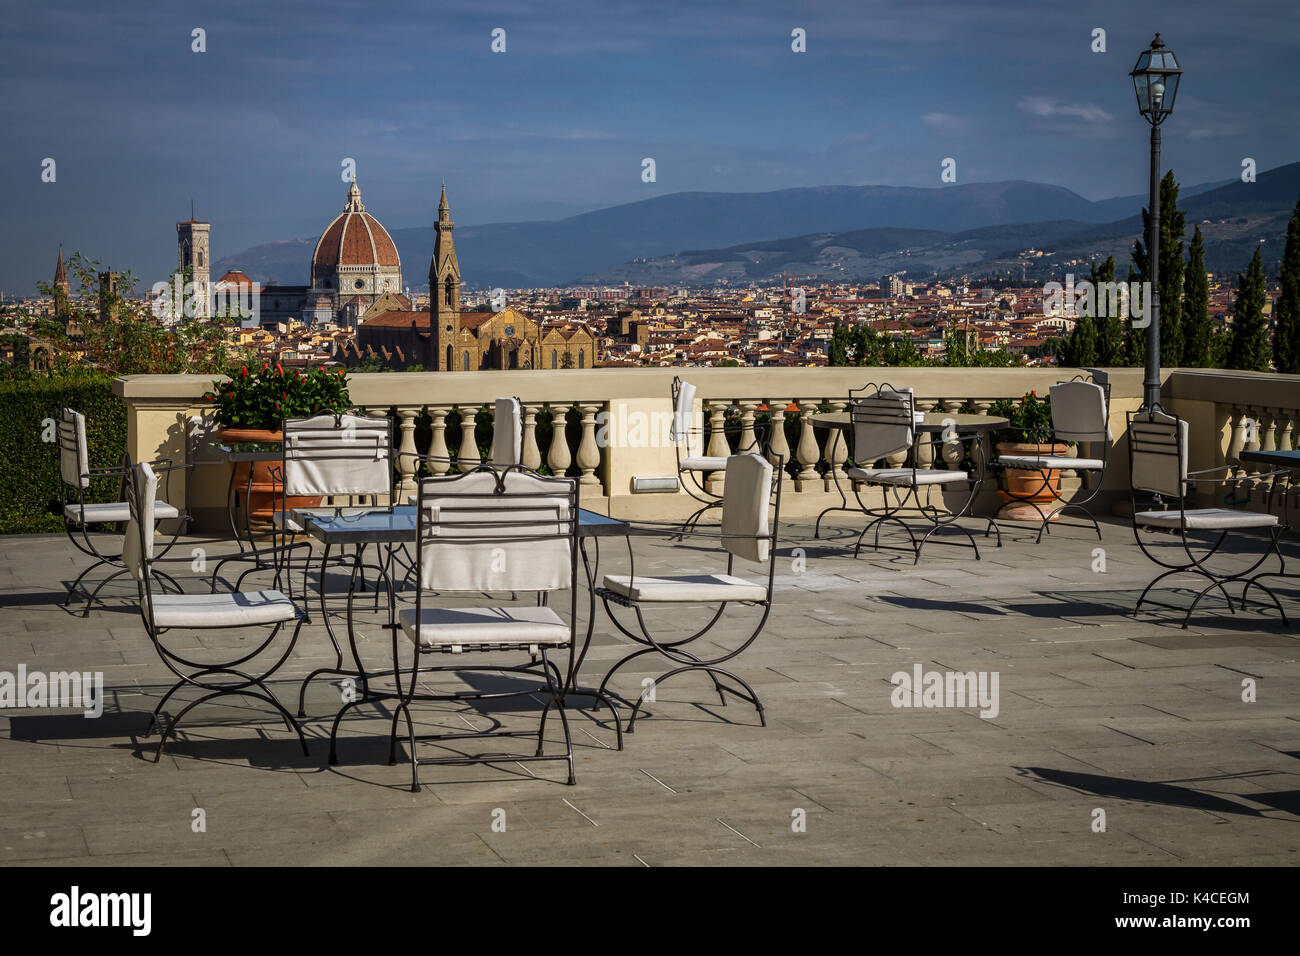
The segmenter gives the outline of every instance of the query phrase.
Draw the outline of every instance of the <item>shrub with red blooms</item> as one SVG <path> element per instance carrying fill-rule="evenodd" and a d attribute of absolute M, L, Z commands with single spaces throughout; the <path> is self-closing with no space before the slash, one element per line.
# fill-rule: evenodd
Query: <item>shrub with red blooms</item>
<path fill-rule="evenodd" d="M 246 366 L 233 370 L 225 380 L 217 383 L 213 391 L 203 397 L 214 404 L 217 424 L 230 428 L 279 430 L 286 418 L 307 417 L 322 409 L 344 409 L 350 405 L 346 376 L 343 369 L 335 371 L 319 368 L 310 369 L 305 374 L 296 368 L 287 373 L 278 362 L 274 367 L 264 362 L 260 371 L 250 374 Z"/>

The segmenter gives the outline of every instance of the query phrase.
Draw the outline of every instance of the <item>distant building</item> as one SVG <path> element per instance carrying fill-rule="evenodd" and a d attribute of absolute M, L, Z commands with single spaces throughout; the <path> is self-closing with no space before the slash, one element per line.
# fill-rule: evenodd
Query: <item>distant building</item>
<path fill-rule="evenodd" d="M 209 317 L 210 287 L 210 223 L 196 220 L 192 216 L 191 220 L 177 223 L 178 266 L 184 275 L 188 271 L 195 290 L 193 296 L 195 303 L 194 318 Z"/>
<path fill-rule="evenodd" d="M 892 298 L 897 297 L 903 294 L 904 288 L 903 282 L 895 275 L 887 275 L 880 278 L 880 288 L 882 296 L 886 298 Z"/>
<path fill-rule="evenodd" d="M 435 226 L 435 244 L 429 270 L 429 306 L 427 312 L 413 311 L 397 297 L 378 304 L 362 316 L 353 347 L 341 346 L 338 357 L 351 366 L 373 357 L 391 368 L 420 367 L 429 371 L 477 371 L 495 369 L 594 368 L 597 356 L 595 337 L 584 326 L 572 324 L 543 329 L 539 321 L 509 305 L 494 311 L 462 311 L 460 271 L 453 238 L 453 227 L 444 185 Z"/>
<path fill-rule="evenodd" d="M 260 289 L 260 323 L 267 327 L 299 320 L 309 325 L 336 323 L 347 328 L 356 325 L 361 315 L 385 294 L 400 293 L 403 288 L 400 259 L 394 240 L 376 218 L 366 211 L 356 179 L 349 186 L 344 210 L 326 226 L 313 252 L 308 285 L 266 285 Z M 209 224 L 192 221 L 177 225 L 182 269 L 189 265 L 207 283 Z"/>

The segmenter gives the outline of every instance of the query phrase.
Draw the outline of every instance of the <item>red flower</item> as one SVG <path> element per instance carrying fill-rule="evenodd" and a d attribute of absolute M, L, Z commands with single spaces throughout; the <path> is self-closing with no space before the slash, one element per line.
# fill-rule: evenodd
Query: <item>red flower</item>
<path fill-rule="evenodd" d="M 284 371 L 281 364 L 277 362 L 276 366 L 275 366 L 278 374 L 283 375 Z"/>
<path fill-rule="evenodd" d="M 248 373 L 247 366 L 241 366 L 241 377 L 247 378 Z"/>

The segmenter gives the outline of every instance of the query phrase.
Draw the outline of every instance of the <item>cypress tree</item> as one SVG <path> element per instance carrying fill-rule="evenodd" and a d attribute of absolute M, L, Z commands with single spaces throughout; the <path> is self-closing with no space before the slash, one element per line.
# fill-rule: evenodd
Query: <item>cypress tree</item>
<path fill-rule="evenodd" d="M 1112 309 L 1110 299 L 1106 297 L 1106 314 L 1101 313 L 1100 304 L 1103 298 L 1100 294 L 1097 324 L 1096 364 L 1103 367 L 1123 365 L 1123 329 L 1118 303 Z M 1099 284 L 1107 284 L 1115 282 L 1116 268 L 1115 258 L 1111 255 L 1097 271 L 1097 280 Z"/>
<path fill-rule="evenodd" d="M 1173 367 L 1181 363 L 1183 356 L 1182 302 L 1184 269 L 1183 261 L 1185 226 L 1185 214 L 1177 209 L 1179 187 L 1170 169 L 1161 180 L 1159 192 L 1160 212 L 1160 274 L 1159 289 L 1160 313 L 1161 365 Z M 1141 281 L 1149 281 L 1148 254 L 1144 240 L 1149 230 L 1150 214 L 1148 208 L 1142 211 L 1143 237 L 1134 243 L 1133 259 L 1138 268 Z"/>
<path fill-rule="evenodd" d="M 1130 299 L 1130 307 L 1123 320 L 1123 365 L 1131 367 L 1143 367 L 1145 362 L 1146 340 L 1146 330 L 1133 328 L 1132 303 Z M 1137 280 L 1137 275 L 1130 265 L 1127 281 L 1130 285 Z"/>
<path fill-rule="evenodd" d="M 1189 259 L 1185 276 L 1183 306 L 1184 346 L 1182 365 L 1189 367 L 1214 367 L 1214 357 L 1212 353 L 1211 322 L 1208 310 L 1209 288 L 1205 267 L 1203 235 L 1196 226 L 1189 252 Z"/>
<path fill-rule="evenodd" d="M 1075 324 L 1068 338 L 1066 347 L 1062 356 L 1062 365 L 1074 367 L 1088 367 L 1097 365 L 1097 341 L 1096 296 L 1097 268 L 1094 261 L 1090 266 L 1089 282 L 1095 291 L 1091 299 L 1091 309 L 1087 304 L 1076 301 L 1075 308 Z"/>
<path fill-rule="evenodd" d="M 1233 322 L 1226 367 L 1238 370 L 1265 371 L 1269 369 L 1267 330 L 1263 309 L 1266 301 L 1266 282 L 1260 250 L 1257 246 L 1246 273 L 1239 277 L 1238 290 L 1233 311 Z"/>
<path fill-rule="evenodd" d="M 1280 279 L 1281 293 L 1275 308 L 1276 323 L 1273 348 L 1274 362 L 1278 373 L 1300 374 L 1300 199 L 1288 226 L 1285 250 L 1281 264 Z"/>

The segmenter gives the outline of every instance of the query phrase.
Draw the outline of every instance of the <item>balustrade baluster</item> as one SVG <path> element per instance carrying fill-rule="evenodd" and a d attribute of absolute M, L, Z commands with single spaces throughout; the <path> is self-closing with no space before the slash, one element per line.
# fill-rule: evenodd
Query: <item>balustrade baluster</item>
<path fill-rule="evenodd" d="M 534 404 L 522 406 L 523 422 L 523 431 L 521 455 L 521 462 L 525 467 L 535 470 L 540 469 L 542 460 L 537 441 L 536 431 L 537 427 L 536 415 L 541 406 Z"/>
<path fill-rule="evenodd" d="M 461 418 L 461 441 L 457 454 L 457 467 L 462 472 L 469 472 L 483 463 L 478 447 L 475 434 L 478 407 L 458 406 Z"/>
<path fill-rule="evenodd" d="M 567 435 L 567 406 L 549 405 L 552 415 L 552 436 L 546 462 L 555 476 L 565 476 L 572 462 Z"/>
<path fill-rule="evenodd" d="M 595 439 L 596 425 L 595 416 L 602 406 L 595 404 L 583 404 L 579 406 L 581 414 L 582 434 L 577 453 L 577 463 L 582 472 L 578 483 L 585 486 L 598 486 L 602 483 L 595 473 L 601 462 L 600 450 Z"/>
<path fill-rule="evenodd" d="M 430 416 L 432 434 L 426 464 L 427 469 L 432 476 L 440 476 L 446 474 L 448 470 L 450 456 L 446 442 L 446 419 L 449 410 L 449 406 L 429 406 L 428 411 Z"/>

